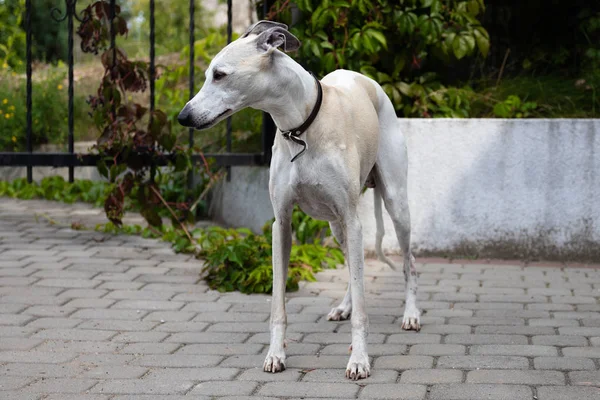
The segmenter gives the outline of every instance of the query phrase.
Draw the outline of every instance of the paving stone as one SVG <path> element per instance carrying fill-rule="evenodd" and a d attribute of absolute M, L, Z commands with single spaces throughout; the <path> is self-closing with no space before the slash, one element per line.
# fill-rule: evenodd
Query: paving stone
<path fill-rule="evenodd" d="M 306 343 L 334 344 L 338 343 L 345 344 L 349 344 L 349 339 L 347 335 L 336 333 L 310 333 L 305 335 L 302 341 Z M 386 337 L 384 334 L 370 333 L 367 339 L 368 344 L 382 344 Z"/>
<path fill-rule="evenodd" d="M 125 331 L 147 331 L 159 325 L 159 322 L 155 321 L 144 321 L 122 320 L 114 320 L 105 319 L 101 320 L 86 320 L 76 327 L 79 329 L 86 330 L 102 330 Z"/>
<path fill-rule="evenodd" d="M 317 384 L 310 382 L 268 382 L 259 390 L 258 394 L 262 396 L 290 397 L 294 396 L 299 397 L 327 397 L 342 398 L 346 399 L 355 397 L 359 390 L 359 386 L 354 384 L 342 383 L 327 383 Z"/>
<path fill-rule="evenodd" d="M 26 387 L 21 389 L 23 391 L 41 393 L 81 393 L 93 387 L 99 381 L 90 379 L 54 378 L 49 378 L 47 379 L 40 380 Z"/>
<path fill-rule="evenodd" d="M 387 343 L 412 344 L 420 344 L 424 343 L 433 344 L 438 344 L 441 340 L 441 336 L 439 335 L 423 333 L 401 333 L 399 334 L 393 334 L 388 337 Z"/>
<path fill-rule="evenodd" d="M 559 328 L 559 333 L 562 335 L 569 335 L 590 336 L 600 336 L 600 327 L 596 328 L 592 327 L 580 327 L 575 326 L 571 327 L 563 327 Z"/>
<path fill-rule="evenodd" d="M 86 319 L 97 319 L 120 320 L 139 320 L 147 314 L 147 311 L 129 310 L 101 309 L 90 308 L 92 309 L 80 309 L 73 314 L 72 315 L 73 318 Z"/>
<path fill-rule="evenodd" d="M 184 346 L 177 351 L 177 354 L 197 354 L 202 355 L 204 354 L 221 355 L 227 356 L 240 354 L 241 355 L 248 355 L 259 354 L 265 345 L 259 344 L 226 344 L 212 343 L 210 344 L 189 344 Z"/>
<path fill-rule="evenodd" d="M 539 400 L 575 400 L 573 399 L 582 400 L 597 400 L 600 396 L 600 388 L 594 387 L 569 386 L 563 387 L 549 386 L 547 387 L 538 387 L 537 391 Z"/>
<path fill-rule="evenodd" d="M 383 399 L 416 400 L 424 399 L 426 394 L 426 386 L 420 385 L 400 383 L 401 384 L 369 384 L 364 388 L 359 397 L 361 399 Z"/>
<path fill-rule="evenodd" d="M 529 357 L 544 356 L 554 356 L 558 355 L 557 349 L 551 346 L 529 345 L 477 345 L 471 347 L 470 354 L 477 355 L 516 355 Z"/>
<path fill-rule="evenodd" d="M 171 354 L 181 347 L 181 345 L 177 343 L 154 343 L 133 343 L 124 345 L 120 350 L 121 353 L 128 354 Z"/>
<path fill-rule="evenodd" d="M 129 366 L 124 365 L 122 366 L 110 366 L 104 365 L 85 371 L 82 375 L 82 377 L 98 379 L 136 379 L 141 377 L 148 372 L 148 368 L 143 367 Z"/>
<path fill-rule="evenodd" d="M 532 341 L 533 345 L 540 345 L 563 346 L 588 346 L 589 344 L 587 338 L 580 336 L 573 336 L 551 335 L 545 335 L 541 336 L 533 336 Z"/>
<path fill-rule="evenodd" d="M 524 336 L 513 334 L 515 335 L 505 335 L 469 334 L 467 335 L 447 335 L 445 339 L 445 343 L 472 345 L 483 344 L 528 344 L 528 339 Z"/>
<path fill-rule="evenodd" d="M 68 329 L 63 329 L 58 328 L 54 329 L 44 329 L 32 335 L 31 338 L 36 339 L 46 339 L 69 340 L 76 340 L 99 341 L 107 340 L 116 335 L 118 333 L 114 331 L 100 330 Z"/>
<path fill-rule="evenodd" d="M 405 355 L 407 352 L 407 348 L 405 345 L 393 344 L 368 344 L 368 353 L 370 356 L 391 355 Z M 328 345 L 321 350 L 319 354 L 328 355 L 350 355 L 349 346 L 346 342 L 345 344 L 339 343 L 341 344 L 334 344 Z"/>
<path fill-rule="evenodd" d="M 553 327 L 541 326 L 514 326 L 510 325 L 502 326 L 503 325 L 497 326 L 489 326 L 485 325 L 475 327 L 475 334 L 497 334 L 520 335 L 548 335 L 555 334 L 555 330 Z"/>
<path fill-rule="evenodd" d="M 71 288 L 93 288 L 100 284 L 100 282 L 92 280 L 80 279 L 43 279 L 35 283 L 37 286 L 48 287 Z"/>
<path fill-rule="evenodd" d="M 127 332 L 116 335 L 111 340 L 115 342 L 127 343 L 144 342 L 152 343 L 156 343 L 160 342 L 169 336 L 169 334 L 164 332 L 155 332 L 153 331 L 147 332 L 141 331 L 143 332 Z"/>
<path fill-rule="evenodd" d="M 427 385 L 449 383 L 458 383 L 463 381 L 463 372 L 458 370 L 430 369 L 414 369 L 402 372 L 400 379 L 400 383 L 425 384 Z"/>
<path fill-rule="evenodd" d="M 44 363 L 59 364 L 73 360 L 77 355 L 74 353 L 61 353 L 39 352 L 34 350 L 29 352 L 21 351 L 0 351 L 0 363 L 8 362 L 9 363 Z"/>
<path fill-rule="evenodd" d="M 0 342 L 0 350 L 29 350 L 39 345 L 43 342 L 42 340 L 14 337 L 2 337 L 2 340 Z"/>
<path fill-rule="evenodd" d="M 208 355 L 200 357 L 191 355 L 176 355 L 178 356 L 158 354 L 160 355 L 144 355 L 133 360 L 130 364 L 139 366 L 156 367 L 205 367 L 216 366 L 224 358 L 220 356 Z"/>
<path fill-rule="evenodd" d="M 426 355 L 433 356 L 456 355 L 463 355 L 466 353 L 466 349 L 464 345 L 448 344 L 419 344 L 411 346 L 409 354 L 412 355 Z"/>
<path fill-rule="evenodd" d="M 32 327 L 30 323 L 27 327 L 17 326 L 0 326 L 0 337 L 4 338 L 11 337 L 29 337 L 33 333 L 40 329 L 38 328 Z"/>
<path fill-rule="evenodd" d="M 33 381 L 33 379 L 28 377 L 0 376 L 0 390 L 4 391 L 5 390 L 16 390 L 21 388 L 27 385 Z"/>
<path fill-rule="evenodd" d="M 188 381 L 218 381 L 233 380 L 235 376 L 239 374 L 239 369 L 235 368 L 230 368 L 212 367 L 210 368 L 166 368 L 156 369 L 149 372 L 145 379 L 163 381 L 179 380 Z M 282 374 L 268 374 L 263 372 L 261 367 L 260 372 L 267 375 L 284 375 Z M 249 380 L 260 380 L 258 379 L 246 379 Z"/>
<path fill-rule="evenodd" d="M 586 370 L 593 370 L 596 368 L 592 359 L 580 357 L 536 357 L 534 360 L 534 365 L 536 369 L 543 370 L 559 370 L 563 371 Z"/>
<path fill-rule="evenodd" d="M 57 366 L 53 364 L 37 363 L 39 364 L 23 363 L 9 363 L 0 367 L 0 375 L 3 376 L 25 377 L 40 378 L 63 377 L 75 377 L 79 375 L 84 371 L 84 367 L 80 365 L 74 365 L 70 364 Z"/>
<path fill-rule="evenodd" d="M 520 370 L 479 370 L 477 371 L 471 371 L 467 373 L 466 383 L 470 383 L 511 384 L 534 385 L 565 385 L 565 377 L 563 373 L 556 371 L 542 371 Z"/>
<path fill-rule="evenodd" d="M 445 384 L 443 385 L 434 385 L 431 389 L 429 396 L 429 400 L 473 400 L 477 399 L 496 400 L 532 400 L 532 392 L 530 388 L 526 386 L 516 385 L 490 385 L 468 384 Z"/>
<path fill-rule="evenodd" d="M 258 385 L 258 382 L 238 381 L 210 381 L 201 383 L 195 387 L 189 393 L 189 395 L 221 396 L 234 395 L 250 395 Z"/>
<path fill-rule="evenodd" d="M 474 370 L 475 369 L 529 369 L 529 362 L 526 357 L 508 356 L 484 356 L 470 355 L 468 356 L 440 356 L 437 363 L 437 368 Z"/>
<path fill-rule="evenodd" d="M 570 372 L 569 375 L 571 385 L 578 385 L 589 386 L 600 387 L 600 371 L 578 371 L 574 372 Z"/>
<path fill-rule="evenodd" d="M 90 368 L 101 366 L 122 366 L 134 360 L 135 356 L 131 355 L 111 354 L 94 353 L 92 354 L 83 354 L 78 356 L 74 362 L 78 365 L 83 365 Z"/>
<path fill-rule="evenodd" d="M 45 352 L 57 352 L 80 353 L 112 353 L 118 350 L 121 345 L 117 343 L 97 341 L 51 340 L 47 340 L 35 349 L 36 351 Z"/>
<path fill-rule="evenodd" d="M 600 347 L 564 347 L 563 350 L 563 355 L 570 357 L 581 357 L 600 358 Z"/>
<path fill-rule="evenodd" d="M 92 393 L 125 394 L 152 394 L 156 395 L 181 394 L 186 393 L 190 388 L 194 386 L 194 383 L 190 381 L 168 380 L 129 379 L 115 379 L 98 383 L 91 391 Z"/>
<path fill-rule="evenodd" d="M 378 357 L 375 361 L 375 368 L 392 369 L 397 370 L 416 369 L 431 368 L 433 365 L 433 357 L 427 356 L 418 356 L 410 355 L 408 356 L 384 356 Z"/>

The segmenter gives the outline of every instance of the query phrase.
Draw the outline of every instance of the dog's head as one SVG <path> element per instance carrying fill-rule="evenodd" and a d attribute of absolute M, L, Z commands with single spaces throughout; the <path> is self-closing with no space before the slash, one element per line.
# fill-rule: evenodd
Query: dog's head
<path fill-rule="evenodd" d="M 273 58 L 278 53 L 277 48 L 282 47 L 284 51 L 293 51 L 299 48 L 300 44 L 299 40 L 287 30 L 287 25 L 270 21 L 260 21 L 253 25 L 238 39 L 228 45 L 215 56 L 205 73 L 206 79 L 204 84 L 200 91 L 187 103 L 178 116 L 179 123 L 187 127 L 192 127 L 196 129 L 205 129 L 213 126 L 217 123 L 238 111 L 247 107 L 260 108 L 261 99 L 268 95 L 270 87 L 274 83 L 269 78 L 270 70 L 273 66 Z"/>

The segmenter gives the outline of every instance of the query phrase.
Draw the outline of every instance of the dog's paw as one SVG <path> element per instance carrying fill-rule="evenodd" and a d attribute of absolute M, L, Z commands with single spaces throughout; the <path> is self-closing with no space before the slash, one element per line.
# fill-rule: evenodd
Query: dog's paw
<path fill-rule="evenodd" d="M 263 367 L 263 371 L 268 372 L 275 373 L 284 371 L 286 367 L 285 366 L 285 361 L 286 357 L 283 351 L 277 354 L 274 352 L 269 351 L 264 362 Z"/>
<path fill-rule="evenodd" d="M 421 328 L 420 321 L 420 311 L 416 307 L 406 308 L 404 314 L 401 328 L 404 330 L 414 330 L 418 332 Z"/>
<path fill-rule="evenodd" d="M 370 374 L 370 365 L 366 354 L 362 356 L 357 356 L 353 353 L 350 358 L 345 372 L 346 378 L 353 380 L 366 379 Z"/>
<path fill-rule="evenodd" d="M 346 320 L 350 318 L 351 312 L 351 306 L 349 307 L 344 308 L 344 307 L 339 306 L 337 307 L 332 309 L 328 315 L 327 316 L 327 320 L 331 321 L 335 321 Z"/>

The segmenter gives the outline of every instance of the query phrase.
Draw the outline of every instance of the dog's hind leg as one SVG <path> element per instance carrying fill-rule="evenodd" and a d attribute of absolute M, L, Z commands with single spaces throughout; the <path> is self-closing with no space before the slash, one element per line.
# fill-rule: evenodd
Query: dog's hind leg
<path fill-rule="evenodd" d="M 327 316 L 327 320 L 337 321 L 348 319 L 351 314 L 352 308 L 351 291 L 351 287 L 349 282 L 344 298 L 337 307 L 333 308 Z M 338 222 L 330 222 L 330 225 L 333 235 L 339 243 L 342 250 L 345 256 L 345 265 L 348 266 L 348 254 L 346 246 L 346 241 L 344 236 L 344 232 Z"/>
<path fill-rule="evenodd" d="M 392 112 L 380 117 L 380 145 L 376 165 L 376 188 L 383 198 L 387 210 L 393 222 L 399 244 L 403 254 L 403 266 L 405 282 L 405 293 L 406 297 L 404 314 L 402 324 L 402 329 L 420 331 L 420 312 L 417 306 L 417 274 L 414 264 L 414 258 L 411 252 L 410 238 L 411 230 L 410 216 L 407 193 L 407 152 L 404 138 L 401 134 L 399 124 L 392 108 Z"/>

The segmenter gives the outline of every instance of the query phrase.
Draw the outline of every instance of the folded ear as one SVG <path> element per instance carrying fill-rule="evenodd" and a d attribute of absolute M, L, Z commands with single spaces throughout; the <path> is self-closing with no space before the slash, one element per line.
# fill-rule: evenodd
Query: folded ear
<path fill-rule="evenodd" d="M 279 27 L 272 27 L 259 34 L 256 40 L 257 47 L 261 52 L 269 53 L 282 45 L 285 52 L 297 50 L 301 44 L 299 40 L 292 34 L 288 31 Z"/>
<path fill-rule="evenodd" d="M 259 35 L 261 33 L 271 28 L 280 28 L 287 31 L 289 27 L 285 24 L 272 21 L 265 20 L 261 20 L 250 26 L 246 31 L 241 37 L 243 38 L 253 34 Z"/>

